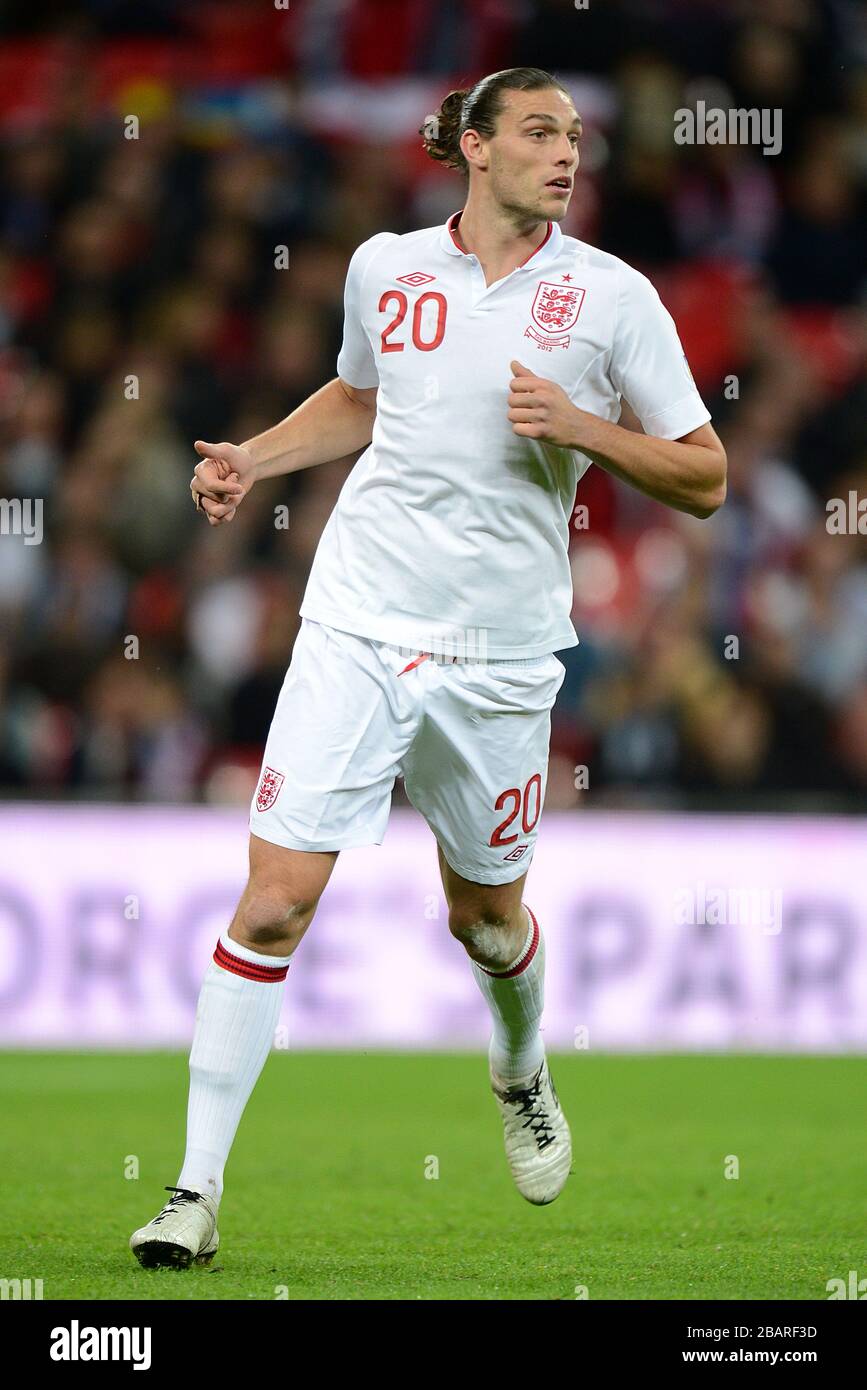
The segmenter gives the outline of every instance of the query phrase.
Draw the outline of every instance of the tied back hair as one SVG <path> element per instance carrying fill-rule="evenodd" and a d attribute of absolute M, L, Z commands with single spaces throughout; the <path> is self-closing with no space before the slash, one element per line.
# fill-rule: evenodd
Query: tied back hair
<path fill-rule="evenodd" d="M 425 151 L 431 158 L 468 175 L 469 167 L 460 147 L 460 140 L 466 129 L 472 129 L 487 140 L 495 134 L 497 120 L 503 108 L 503 93 L 509 91 L 527 91 L 553 87 L 569 95 L 565 87 L 554 77 L 540 68 L 521 67 L 503 70 L 480 79 L 473 87 L 453 90 L 444 99 L 438 111 L 427 119 L 419 131 Z"/>

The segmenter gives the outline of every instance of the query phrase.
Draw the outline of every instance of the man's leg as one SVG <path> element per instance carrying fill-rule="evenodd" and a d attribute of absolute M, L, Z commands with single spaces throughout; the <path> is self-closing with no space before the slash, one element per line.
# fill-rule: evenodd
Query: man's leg
<path fill-rule="evenodd" d="M 554 655 L 537 660 L 418 666 L 424 683 L 424 722 L 403 760 L 405 791 L 436 836 L 451 931 L 470 957 L 472 971 L 491 1012 L 494 1027 L 489 1047 L 491 1082 L 503 1118 L 506 1155 L 518 1189 L 527 1200 L 540 1205 L 555 1200 L 569 1175 L 572 1139 L 548 1069 L 540 1027 L 544 995 L 544 942 L 532 912 L 521 903 L 526 874 L 533 857 L 546 783 L 551 709 L 566 670 Z M 518 879 L 511 877 L 519 860 L 524 871 Z"/>
<path fill-rule="evenodd" d="M 206 971 L 197 1006 L 195 1031 L 190 1057 L 190 1082 L 186 1152 L 177 1187 L 208 1193 L 219 1201 L 223 1186 L 223 1170 L 244 1109 L 271 1048 L 281 1008 L 284 981 L 292 955 L 308 927 L 336 862 L 338 852 L 316 853 L 285 848 L 250 835 L 250 875 L 229 929 L 221 938 Z"/>
<path fill-rule="evenodd" d="M 190 1065 L 187 1147 L 175 1197 L 153 1221 L 133 1234 L 131 1247 L 143 1264 L 190 1264 L 211 1258 L 218 1245 L 216 1219 L 226 1161 L 242 1114 L 271 1047 L 281 1005 L 282 985 L 293 953 L 308 926 L 342 847 L 381 843 L 387 823 L 392 789 L 401 759 L 412 740 L 420 713 L 413 695 L 398 682 L 399 651 L 303 618 L 265 746 L 261 776 L 251 802 L 250 878 L 228 931 L 220 938 L 199 995 Z"/>
<path fill-rule="evenodd" d="M 208 1263 L 218 1248 L 217 1220 L 224 1168 L 243 1112 L 271 1048 L 282 1001 L 284 979 L 293 954 L 313 916 L 336 861 L 338 851 L 310 852 L 284 848 L 251 834 L 249 878 L 228 932 L 222 935 L 206 971 L 198 999 L 194 1037 L 189 1061 L 190 1081 L 185 1159 L 172 1198 L 152 1221 L 133 1233 L 129 1246 L 144 1267 L 179 1266 Z"/>
<path fill-rule="evenodd" d="M 251 804 L 250 877 L 232 923 L 220 941 L 202 987 L 192 1052 L 187 1151 L 178 1185 L 221 1196 L 223 1167 L 243 1110 L 267 1056 L 280 1010 L 283 982 L 291 957 L 313 916 L 342 847 L 382 842 L 398 761 L 412 737 L 417 716 L 410 693 L 397 683 L 393 670 L 400 655 L 384 655 L 380 644 L 303 619 L 264 750 L 262 775 Z"/>
<path fill-rule="evenodd" d="M 544 944 L 537 922 L 521 901 L 527 874 L 507 884 L 490 885 L 471 882 L 452 870 L 438 844 L 440 868 L 449 914 L 449 930 L 463 945 L 472 962 L 473 973 L 492 1014 L 493 1030 L 489 1052 L 492 1072 L 507 1085 L 532 1078 L 544 1060 L 545 1050 L 539 1027 L 544 1001 Z"/>
<path fill-rule="evenodd" d="M 521 896 L 526 876 L 503 885 L 486 885 L 463 878 L 448 864 L 440 845 L 439 857 L 452 934 L 463 944 L 471 960 L 473 973 L 491 1011 L 494 1028 L 489 1048 L 491 1082 L 504 1124 L 505 1151 L 517 1188 L 528 1201 L 542 1206 L 556 1199 L 569 1176 L 572 1155 L 570 1130 L 551 1079 L 539 1026 L 544 1000 L 544 943 L 532 911 L 522 905 Z"/>

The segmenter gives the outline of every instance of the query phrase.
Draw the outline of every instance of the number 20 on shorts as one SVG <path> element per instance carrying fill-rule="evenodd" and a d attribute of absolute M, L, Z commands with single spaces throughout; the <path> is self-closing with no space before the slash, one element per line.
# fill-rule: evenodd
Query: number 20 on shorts
<path fill-rule="evenodd" d="M 522 792 L 519 788 L 510 788 L 500 793 L 494 805 L 494 811 L 503 811 L 511 803 L 510 813 L 494 830 L 489 843 L 492 847 L 505 846 L 515 843 L 519 838 L 517 832 L 507 837 L 505 833 L 521 811 L 521 826 L 524 834 L 529 834 L 534 828 L 539 818 L 541 807 L 541 774 L 537 772 L 530 777 Z"/>

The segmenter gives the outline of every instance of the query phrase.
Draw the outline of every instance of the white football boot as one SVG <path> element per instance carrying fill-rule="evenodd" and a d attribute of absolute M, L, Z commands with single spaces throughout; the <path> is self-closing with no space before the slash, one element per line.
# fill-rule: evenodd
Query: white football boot
<path fill-rule="evenodd" d="M 145 1268 L 171 1267 L 186 1268 L 193 1264 L 206 1264 L 212 1259 L 219 1245 L 219 1237 L 216 1227 L 218 1204 L 212 1197 L 194 1190 L 166 1186 L 174 1195 L 155 1218 L 132 1234 L 129 1243 L 130 1249 Z"/>
<path fill-rule="evenodd" d="M 545 1059 L 531 1082 L 522 1086 L 504 1082 L 491 1070 L 491 1084 L 503 1118 L 506 1155 L 517 1189 L 530 1202 L 538 1205 L 549 1204 L 559 1195 L 571 1170 L 572 1154 L 570 1130 L 562 1109 Z"/>

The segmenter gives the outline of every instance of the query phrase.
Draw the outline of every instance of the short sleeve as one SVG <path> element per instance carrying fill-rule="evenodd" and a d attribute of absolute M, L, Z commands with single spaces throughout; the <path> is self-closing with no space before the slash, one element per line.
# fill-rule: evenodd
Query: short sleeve
<path fill-rule="evenodd" d="M 362 307 L 362 292 L 366 273 L 375 254 L 384 243 L 398 234 L 385 232 L 376 235 L 361 244 L 351 258 L 346 277 L 344 296 L 344 324 L 343 339 L 336 366 L 337 375 L 349 385 L 360 389 L 378 386 L 379 378 L 375 356 L 363 322 Z"/>
<path fill-rule="evenodd" d="M 678 439 L 712 419 L 697 390 L 673 320 L 650 281 L 638 272 L 624 265 L 622 269 L 617 316 L 609 373 L 613 386 L 634 410 L 646 434 L 667 439 Z"/>

